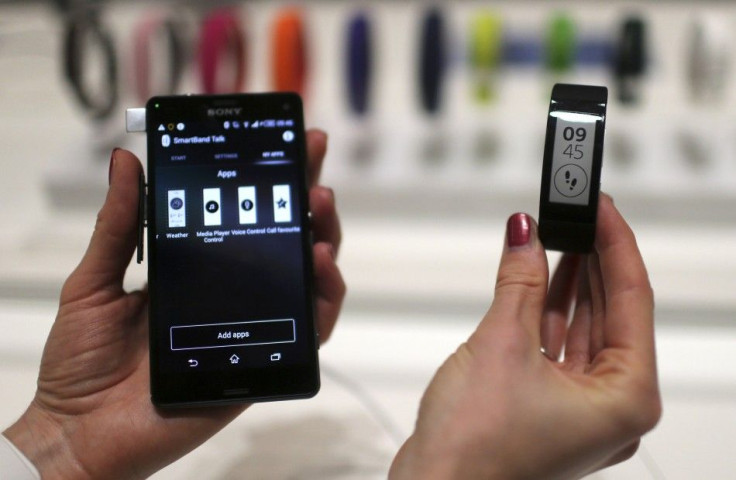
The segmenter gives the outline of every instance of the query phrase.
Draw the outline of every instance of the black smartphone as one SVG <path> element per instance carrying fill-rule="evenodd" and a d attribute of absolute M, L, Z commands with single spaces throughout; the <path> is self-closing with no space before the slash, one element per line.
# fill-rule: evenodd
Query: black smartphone
<path fill-rule="evenodd" d="M 158 406 L 187 406 L 280 400 L 315 396 L 320 386 L 313 294 L 312 249 L 306 171 L 306 143 L 301 100 L 295 93 L 152 97 L 146 105 L 146 127 L 148 147 L 148 273 L 150 304 L 150 353 L 152 402 Z"/>

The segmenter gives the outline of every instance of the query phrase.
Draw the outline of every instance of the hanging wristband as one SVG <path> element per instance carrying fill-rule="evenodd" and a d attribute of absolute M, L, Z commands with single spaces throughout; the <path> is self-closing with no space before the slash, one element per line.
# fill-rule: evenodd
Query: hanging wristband
<path fill-rule="evenodd" d="M 182 25 L 171 16 L 151 12 L 147 14 L 137 26 L 134 31 L 133 50 L 133 64 L 135 68 L 133 81 L 136 94 L 139 101 L 145 103 L 152 95 L 170 95 L 176 93 L 182 78 L 185 61 L 185 49 L 181 31 Z M 156 75 L 151 71 L 159 65 L 163 65 L 166 75 Z M 166 49 L 154 50 L 154 42 L 161 42 L 163 38 Z M 154 53 L 165 56 L 154 58 Z"/>
<path fill-rule="evenodd" d="M 419 59 L 419 84 L 421 104 L 425 112 L 429 114 L 435 114 L 440 110 L 442 87 L 446 65 L 445 21 L 441 11 L 438 7 L 431 7 L 425 14 L 421 27 L 421 33 Z"/>
<path fill-rule="evenodd" d="M 617 97 L 620 102 L 628 104 L 637 102 L 639 98 L 638 80 L 643 77 L 646 72 L 647 63 L 646 26 L 644 19 L 637 17 L 628 17 L 621 25 L 614 65 L 614 72 L 617 88 Z"/>
<path fill-rule="evenodd" d="M 294 92 L 303 95 L 305 89 L 307 70 L 307 62 L 306 41 L 301 11 L 295 8 L 286 8 L 275 19 L 272 30 L 272 53 L 273 57 L 272 70 L 272 83 L 275 91 L 286 92 Z"/>
<path fill-rule="evenodd" d="M 487 102 L 495 98 L 495 92 L 493 78 L 500 66 L 502 55 L 502 21 L 500 17 L 491 13 L 481 13 L 474 17 L 471 24 L 471 32 L 469 40 L 469 58 L 473 76 L 473 87 L 474 97 L 481 102 Z"/>
<path fill-rule="evenodd" d="M 204 20 L 201 29 L 198 56 L 202 87 L 205 94 L 233 93 L 242 91 L 244 87 L 246 70 L 246 58 L 245 37 L 236 12 L 227 8 L 212 11 Z"/>
<path fill-rule="evenodd" d="M 116 107 L 118 100 L 118 79 L 117 56 L 112 37 L 100 22 L 97 12 L 89 9 L 80 9 L 70 13 L 66 21 L 63 42 L 63 56 L 64 74 L 72 89 L 74 96 L 84 109 L 95 119 L 104 119 L 109 117 Z M 95 57 L 102 57 L 102 76 L 97 85 L 91 85 L 85 73 L 89 67 L 87 63 L 90 52 L 97 50 Z"/>
<path fill-rule="evenodd" d="M 352 112 L 358 115 L 364 115 L 369 109 L 373 61 L 373 52 L 371 38 L 371 23 L 366 13 L 360 11 L 349 22 L 347 30 L 346 68 L 348 103 Z"/>
<path fill-rule="evenodd" d="M 558 84 L 553 87 L 548 117 L 541 186 L 539 217 L 539 237 L 546 249 L 577 253 L 588 253 L 592 251 L 595 237 L 608 94 L 606 87 Z"/>
<path fill-rule="evenodd" d="M 566 72 L 572 68 L 575 62 L 576 44 L 576 27 L 572 18 L 562 14 L 558 14 L 551 20 L 547 34 L 546 57 L 546 65 L 549 70 L 556 73 Z"/>
<path fill-rule="evenodd" d="M 689 47 L 685 57 L 688 76 L 688 85 L 691 98 L 696 101 L 716 102 L 724 100 L 729 79 L 729 74 L 733 65 L 733 32 L 727 19 L 720 16 L 704 14 L 693 18 L 688 44 Z"/>

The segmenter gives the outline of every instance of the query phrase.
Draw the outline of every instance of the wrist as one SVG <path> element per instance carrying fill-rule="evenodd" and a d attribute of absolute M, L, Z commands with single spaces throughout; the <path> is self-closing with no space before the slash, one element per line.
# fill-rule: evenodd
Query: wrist
<path fill-rule="evenodd" d="M 43 480 L 70 478 L 86 478 L 87 476 L 77 461 L 68 443 L 62 424 L 49 413 L 44 411 L 34 404 L 31 404 L 24 414 L 12 425 L 2 433 L 35 467 Z"/>
<path fill-rule="evenodd" d="M 426 479 L 480 479 L 489 480 L 505 478 L 510 478 L 502 474 L 497 463 L 486 454 L 478 455 L 470 449 L 465 449 L 448 441 L 425 441 L 418 437 L 415 432 L 403 445 L 392 463 L 389 475 L 390 480 L 397 480 L 421 478 Z"/>

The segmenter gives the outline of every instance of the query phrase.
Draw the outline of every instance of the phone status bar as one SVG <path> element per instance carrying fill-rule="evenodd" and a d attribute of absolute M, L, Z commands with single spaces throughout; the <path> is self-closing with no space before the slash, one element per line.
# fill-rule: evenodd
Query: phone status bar
<path fill-rule="evenodd" d="M 265 119 L 263 120 L 256 120 L 251 122 L 247 121 L 242 121 L 232 120 L 223 122 L 223 128 L 227 130 L 230 129 L 257 129 L 264 128 L 262 129 L 277 128 L 289 128 L 294 126 L 294 119 Z"/>
<path fill-rule="evenodd" d="M 293 119 L 264 119 L 251 121 L 227 120 L 222 122 L 223 129 L 228 130 L 253 129 L 293 128 L 295 123 Z M 177 123 L 160 124 L 157 129 L 160 132 L 171 132 L 176 131 L 183 132 L 186 128 L 186 124 L 182 122 L 175 122 Z"/>

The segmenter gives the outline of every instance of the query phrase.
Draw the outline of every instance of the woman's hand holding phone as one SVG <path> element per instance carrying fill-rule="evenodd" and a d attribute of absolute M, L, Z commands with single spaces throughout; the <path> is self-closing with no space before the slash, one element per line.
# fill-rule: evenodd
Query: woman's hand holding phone
<path fill-rule="evenodd" d="M 151 403 L 149 388 L 147 290 L 127 292 L 123 289 L 123 279 L 136 245 L 137 228 L 138 180 L 142 168 L 139 160 L 130 152 L 116 149 L 111 156 L 109 193 L 99 215 L 87 252 L 62 289 L 59 312 L 44 349 L 36 394 L 30 406 L 20 419 L 3 433 L 38 467 L 43 478 L 144 478 L 194 449 L 239 415 L 248 405 L 160 411 Z M 341 231 L 332 191 L 317 184 L 326 149 L 326 134 L 313 130 L 307 133 L 308 169 L 313 220 L 317 325 L 322 343 L 328 339 L 336 322 L 345 293 L 345 286 L 334 258 L 340 246 Z"/>

